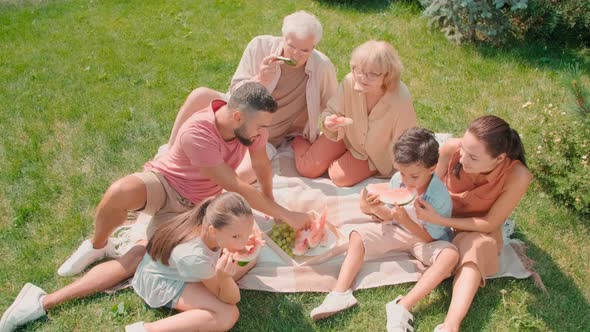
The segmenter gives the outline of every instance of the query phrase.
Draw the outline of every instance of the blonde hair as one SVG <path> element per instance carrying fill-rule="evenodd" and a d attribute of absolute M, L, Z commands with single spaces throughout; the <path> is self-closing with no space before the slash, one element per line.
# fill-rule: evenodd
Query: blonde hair
<path fill-rule="evenodd" d="M 148 243 L 146 250 L 153 259 L 160 262 L 165 265 L 169 265 L 169 259 L 173 249 L 178 245 L 195 237 L 202 231 L 206 231 L 206 227 L 210 225 L 217 229 L 221 229 L 237 219 L 235 218 L 239 216 L 248 216 L 252 215 L 252 210 L 249 204 L 238 194 L 230 192 L 226 192 L 215 198 L 211 198 L 204 201 L 197 207 L 175 217 L 158 228 Z"/>
<path fill-rule="evenodd" d="M 364 70 L 370 70 L 379 73 L 383 73 L 384 77 L 383 86 L 386 91 L 394 92 L 398 89 L 400 82 L 401 74 L 403 70 L 403 66 L 398 54 L 392 45 L 384 41 L 370 40 L 355 48 L 352 53 L 350 63 L 351 71 L 357 68 Z"/>
<path fill-rule="evenodd" d="M 305 11 L 301 10 L 285 17 L 283 21 L 282 31 L 283 37 L 285 37 L 290 34 L 294 34 L 298 38 L 303 39 L 307 37 L 312 36 L 314 40 L 314 45 L 317 45 L 322 38 L 323 30 L 322 26 L 318 19 L 313 15 Z"/>

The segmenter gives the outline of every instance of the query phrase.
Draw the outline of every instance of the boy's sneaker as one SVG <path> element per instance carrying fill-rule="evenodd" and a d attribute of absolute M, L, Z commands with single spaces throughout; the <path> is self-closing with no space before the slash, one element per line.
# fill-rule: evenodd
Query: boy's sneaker
<path fill-rule="evenodd" d="M 406 309 L 397 303 L 402 299 L 402 296 L 398 296 L 397 298 L 390 302 L 386 304 L 386 309 L 387 323 L 386 327 L 388 332 L 405 332 L 414 330 L 410 323 L 413 319 L 413 315 Z"/>
<path fill-rule="evenodd" d="M 144 322 L 142 321 L 129 325 L 128 324 L 125 328 L 125 332 L 147 332 L 146 328 L 145 330 Z"/>
<path fill-rule="evenodd" d="M 112 240 L 109 239 L 108 243 L 102 248 L 98 249 L 94 249 L 90 240 L 85 240 L 78 248 L 60 267 L 57 272 L 60 276 L 65 277 L 73 276 L 78 274 L 84 270 L 90 265 L 104 258 L 107 253 L 107 248 Z"/>
<path fill-rule="evenodd" d="M 12 304 L 3 315 L 0 321 L 0 332 L 10 332 L 14 330 L 18 327 L 46 315 L 41 302 L 42 298 L 46 295 L 46 292 L 38 287 L 28 282 L 21 290 Z"/>
<path fill-rule="evenodd" d="M 357 300 L 353 295 L 350 289 L 345 292 L 339 292 L 333 291 L 328 294 L 320 306 L 317 307 L 311 311 L 310 315 L 313 320 L 318 320 L 329 317 L 334 314 L 354 306 L 357 304 Z"/>

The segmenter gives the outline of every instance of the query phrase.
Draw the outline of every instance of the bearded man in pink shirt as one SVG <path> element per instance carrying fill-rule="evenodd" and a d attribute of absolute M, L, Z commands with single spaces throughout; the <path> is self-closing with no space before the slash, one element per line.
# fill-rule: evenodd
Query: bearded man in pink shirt
<path fill-rule="evenodd" d="M 85 240 L 76 251 L 58 270 L 60 276 L 75 276 L 93 263 L 104 258 L 110 245 L 109 238 L 115 229 L 126 221 L 129 212 L 143 211 L 153 217 L 147 229 L 148 240 L 158 226 L 179 214 L 188 211 L 206 198 L 218 195 L 224 190 L 241 194 L 253 208 L 273 217 L 284 221 L 295 228 L 301 228 L 309 222 L 309 216 L 305 213 L 289 211 L 275 203 L 272 193 L 272 168 L 265 150 L 268 134 L 267 129 L 278 106 L 264 85 L 250 81 L 236 89 L 227 103 L 222 100 L 214 100 L 204 109 L 192 115 L 182 126 L 171 149 L 156 159 L 146 163 L 143 171 L 126 176 L 114 182 L 105 193 L 96 211 L 95 231 L 91 240 Z M 235 171 L 247 152 L 251 155 L 253 169 L 260 185 L 261 191 L 240 179 Z M 134 270 L 132 264 L 128 264 L 132 266 L 121 266 L 126 270 L 106 276 L 109 280 L 122 279 Z M 122 261 L 127 262 L 135 260 L 123 257 Z"/>

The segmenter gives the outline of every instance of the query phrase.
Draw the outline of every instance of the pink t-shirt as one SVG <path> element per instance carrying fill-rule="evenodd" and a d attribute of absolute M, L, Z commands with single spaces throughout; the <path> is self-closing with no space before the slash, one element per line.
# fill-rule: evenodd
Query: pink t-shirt
<path fill-rule="evenodd" d="M 222 188 L 205 175 L 201 174 L 200 167 L 211 167 L 220 165 L 224 163 L 235 171 L 242 161 L 247 150 L 252 151 L 265 148 L 269 133 L 263 129 L 261 136 L 255 139 L 250 147 L 245 146 L 236 138 L 230 141 L 224 141 L 215 124 L 215 112 L 227 103 L 222 100 L 213 100 L 209 107 L 192 115 L 181 128 L 172 147 L 165 155 L 154 161 L 147 162 L 144 166 L 145 171 L 159 171 L 169 183 L 180 195 L 196 204 L 209 197 L 217 195 L 221 192 Z"/>

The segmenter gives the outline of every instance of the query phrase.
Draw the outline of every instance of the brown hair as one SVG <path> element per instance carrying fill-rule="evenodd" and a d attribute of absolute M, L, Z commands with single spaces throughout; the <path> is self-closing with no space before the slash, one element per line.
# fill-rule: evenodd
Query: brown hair
<path fill-rule="evenodd" d="M 439 145 L 433 132 L 427 129 L 418 127 L 414 127 L 406 130 L 404 132 L 398 139 L 394 145 L 393 152 L 395 162 L 401 164 L 418 164 L 424 167 L 429 168 L 437 164 L 439 157 Z"/>
<path fill-rule="evenodd" d="M 252 113 L 258 111 L 262 111 L 271 113 L 275 113 L 277 109 L 277 104 L 270 93 L 267 88 L 260 84 L 255 82 L 246 82 L 240 86 L 232 93 L 227 106 L 232 109 L 239 109 L 240 111 Z"/>
<path fill-rule="evenodd" d="M 154 260 L 158 260 L 165 265 L 169 265 L 169 259 L 173 249 L 178 245 L 198 235 L 210 225 L 217 229 L 221 229 L 231 223 L 239 216 L 244 216 L 252 215 L 252 211 L 250 206 L 239 194 L 227 192 L 215 198 L 211 198 L 204 201 L 197 207 L 175 217 L 158 228 L 148 243 L 146 250 Z"/>
<path fill-rule="evenodd" d="M 528 167 L 526 163 L 524 147 L 517 131 L 511 128 L 507 122 L 497 116 L 487 115 L 478 118 L 471 123 L 467 130 L 479 140 L 483 142 L 488 153 L 494 158 L 503 153 L 506 153 L 507 157 L 512 160 L 519 160 L 526 167 Z M 453 174 L 458 177 L 462 166 L 460 162 L 453 168 Z"/>

